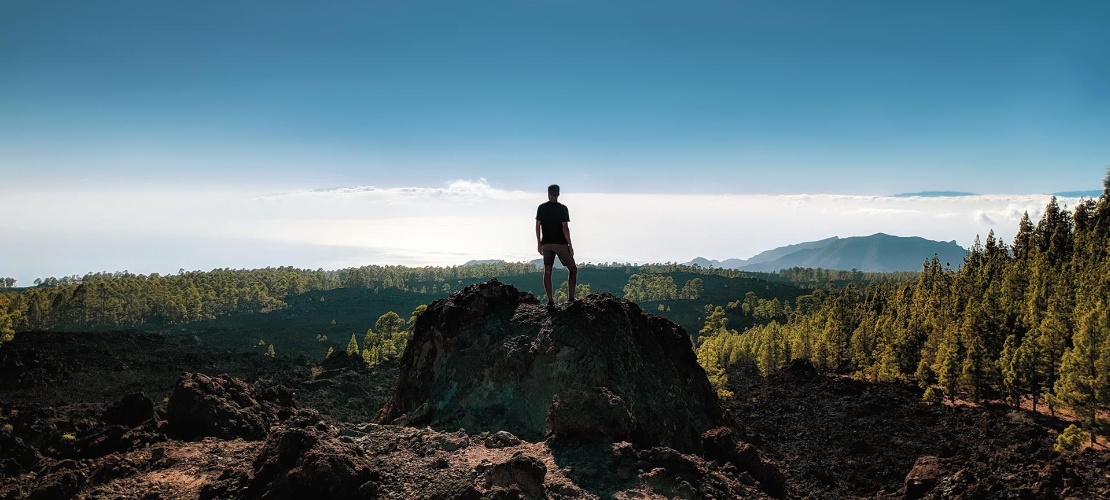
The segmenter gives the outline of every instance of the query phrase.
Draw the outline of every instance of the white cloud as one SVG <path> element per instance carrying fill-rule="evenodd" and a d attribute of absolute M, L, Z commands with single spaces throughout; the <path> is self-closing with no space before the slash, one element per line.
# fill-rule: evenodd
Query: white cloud
<path fill-rule="evenodd" d="M 453 181 L 442 187 L 377 188 L 370 186 L 272 193 L 242 192 L 11 192 L 0 197 L 0 211 L 21 216 L 3 218 L 0 228 L 14 244 L 0 245 L 0 276 L 14 276 L 25 284 L 35 277 L 123 269 L 139 272 L 173 272 L 179 268 L 244 267 L 283 265 L 332 268 L 373 263 L 422 264 L 458 264 L 470 259 L 501 258 L 520 261 L 534 258 L 534 208 L 546 199 L 546 193 L 501 190 L 482 179 Z M 560 199 L 570 207 L 572 233 L 579 256 L 596 261 L 684 261 L 700 255 L 711 258 L 747 257 L 773 247 L 830 237 L 883 233 L 957 242 L 965 246 L 991 229 L 1006 242 L 1012 239 L 1023 212 L 1036 221 L 1050 196 L 1034 195 L 988 195 L 942 198 L 906 198 L 811 194 L 789 195 L 725 195 L 586 193 L 566 192 Z M 1061 199 L 1060 203 L 1074 206 L 1078 199 Z"/>

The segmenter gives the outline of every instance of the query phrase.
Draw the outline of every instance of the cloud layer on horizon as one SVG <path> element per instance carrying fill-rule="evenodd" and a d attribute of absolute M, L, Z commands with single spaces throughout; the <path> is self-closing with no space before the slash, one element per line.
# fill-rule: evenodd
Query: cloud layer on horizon
<path fill-rule="evenodd" d="M 545 193 L 501 190 L 482 179 L 453 181 L 442 187 L 375 188 L 370 186 L 276 193 L 242 192 L 5 192 L 0 209 L 22 216 L 5 218 L 0 225 L 11 244 L 0 247 L 0 276 L 13 276 L 26 286 L 35 277 L 81 274 L 91 271 L 173 272 L 180 268 L 292 266 L 329 269 L 369 264 L 452 265 L 475 259 L 533 260 L 535 207 L 546 199 Z M 716 259 L 745 258 L 774 247 L 835 236 L 845 237 L 884 233 L 946 241 L 954 240 L 965 247 L 991 230 L 1009 243 L 1024 212 L 1036 222 L 1051 196 L 1047 195 L 983 195 L 952 197 L 895 197 L 809 194 L 785 195 L 729 195 L 586 193 L 565 192 L 560 200 L 570 207 L 572 234 L 580 260 L 631 262 L 685 261 L 698 256 Z M 1062 205 L 1075 206 L 1079 198 L 1060 198 Z"/>

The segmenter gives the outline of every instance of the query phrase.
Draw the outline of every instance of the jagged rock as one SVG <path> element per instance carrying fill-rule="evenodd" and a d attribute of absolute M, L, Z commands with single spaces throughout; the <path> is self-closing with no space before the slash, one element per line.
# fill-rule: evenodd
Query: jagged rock
<path fill-rule="evenodd" d="M 702 368 L 698 366 L 688 334 L 669 320 L 644 313 L 636 304 L 606 294 L 592 295 L 570 305 L 552 309 L 541 306 L 535 297 L 492 279 L 434 302 L 417 318 L 409 345 L 401 359 L 397 387 L 377 418 L 379 422 L 461 429 L 471 433 L 505 430 L 532 442 L 550 436 L 559 441 L 629 441 L 641 446 L 663 445 L 682 450 L 695 450 L 701 446 L 701 433 L 721 423 L 720 406 Z"/>
<path fill-rule="evenodd" d="M 306 418 L 292 419 L 273 433 L 254 462 L 254 478 L 248 491 L 248 496 L 270 499 L 291 499 L 320 498 L 339 499 L 376 497 L 378 492 L 377 481 L 381 479 L 381 474 L 374 469 L 366 453 L 362 448 L 338 439 L 338 430 L 319 421 L 314 422 L 306 413 Z"/>
<path fill-rule="evenodd" d="M 504 431 L 499 431 L 487 436 L 483 443 L 486 447 L 492 449 L 509 447 L 519 445 L 522 441 L 511 433 Z"/>
<path fill-rule="evenodd" d="M 331 355 L 325 358 L 321 364 L 321 367 L 329 371 L 361 370 L 366 368 L 366 364 L 361 355 L 353 355 L 349 354 L 345 351 L 334 351 Z"/>
<path fill-rule="evenodd" d="M 527 455 L 522 452 L 517 452 L 506 462 L 492 466 L 486 472 L 484 480 L 486 488 L 504 489 L 510 492 L 517 491 L 529 498 L 544 498 L 544 479 L 547 473 L 547 467 L 537 458 Z"/>
<path fill-rule="evenodd" d="M 178 381 L 169 399 L 167 410 L 168 431 L 173 434 L 186 440 L 209 436 L 227 439 L 241 438 L 251 440 L 263 439 L 272 425 L 288 417 L 295 406 L 291 391 L 281 386 L 273 386 L 258 390 L 239 379 L 225 375 L 214 377 L 201 374 L 185 373 Z"/>
<path fill-rule="evenodd" d="M 0 432 L 0 476 L 14 477 L 38 465 L 44 458 L 38 450 L 28 445 L 20 438 L 6 430 Z"/>
<path fill-rule="evenodd" d="M 934 456 L 920 456 L 911 470 L 907 475 L 904 482 L 904 499 L 918 499 L 923 497 L 935 488 L 940 480 L 946 475 L 946 467 L 942 459 Z"/>
<path fill-rule="evenodd" d="M 39 478 L 36 482 L 33 491 L 25 498 L 32 499 L 66 499 L 75 497 L 87 480 L 87 476 L 78 463 L 72 460 L 63 460 L 39 471 Z"/>
<path fill-rule="evenodd" d="M 706 432 L 703 436 L 703 445 L 706 457 L 721 463 L 726 463 L 730 464 L 740 471 L 750 475 L 764 492 L 776 498 L 785 498 L 785 476 L 774 466 L 762 459 L 755 447 L 748 443 L 740 441 L 734 429 L 727 427 L 719 427 Z"/>
<path fill-rule="evenodd" d="M 794 359 L 787 365 L 787 371 L 795 376 L 805 379 L 812 379 L 818 375 L 818 371 L 809 360 L 803 359 Z"/>
<path fill-rule="evenodd" d="M 109 406 L 102 415 L 102 420 L 109 425 L 122 425 L 128 427 L 135 427 L 154 418 L 154 402 L 142 392 L 130 394 Z"/>

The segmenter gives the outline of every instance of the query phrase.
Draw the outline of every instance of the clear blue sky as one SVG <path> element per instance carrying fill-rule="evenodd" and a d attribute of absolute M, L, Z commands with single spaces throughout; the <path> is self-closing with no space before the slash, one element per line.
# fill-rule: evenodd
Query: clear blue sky
<path fill-rule="evenodd" d="M 1018 193 L 1098 189 L 1110 158 L 1110 1 L 728 1 L 692 2 L 618 1 L 512 1 L 190 2 L 5 0 L 0 6 L 0 176 L 7 189 L 44 189 L 61 185 L 102 190 L 131 185 L 240 185 L 313 188 L 339 186 L 439 186 L 453 179 L 485 178 L 498 188 L 538 190 L 551 181 L 592 192 L 840 193 L 877 194 L 930 190 Z"/>

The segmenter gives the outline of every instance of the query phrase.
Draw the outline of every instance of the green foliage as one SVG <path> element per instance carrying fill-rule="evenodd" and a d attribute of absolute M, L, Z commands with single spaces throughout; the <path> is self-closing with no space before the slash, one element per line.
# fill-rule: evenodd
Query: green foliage
<path fill-rule="evenodd" d="M 700 278 L 693 278 L 686 283 L 678 293 L 677 299 L 690 300 L 696 300 L 700 298 L 704 290 L 704 281 Z"/>
<path fill-rule="evenodd" d="M 0 304 L 0 318 L 11 315 L 15 331 L 38 330 L 81 330 L 173 325 L 213 319 L 237 313 L 271 313 L 288 307 L 287 298 L 308 292 L 350 288 L 374 290 L 388 289 L 438 294 L 451 289 L 450 283 L 496 276 L 507 277 L 537 272 L 531 264 L 522 262 L 443 267 L 366 266 L 335 271 L 297 269 L 288 267 L 247 270 L 218 269 L 208 272 L 182 270 L 175 275 L 116 273 L 89 273 L 84 276 L 38 279 L 34 286 L 18 293 L 13 315 L 5 311 L 7 304 Z"/>
<path fill-rule="evenodd" d="M 699 330 L 698 335 L 699 341 L 728 330 L 728 319 L 723 308 L 719 306 L 715 307 L 709 303 L 705 308 L 708 314 L 706 318 L 704 326 Z"/>
<path fill-rule="evenodd" d="M 265 356 L 272 358 L 276 358 L 276 352 L 274 348 L 273 344 L 270 344 L 267 349 L 265 353 Z"/>
<path fill-rule="evenodd" d="M 9 293 L 0 293 L 0 345 L 14 339 L 15 331 L 15 325 L 22 313 L 20 296 Z"/>
<path fill-rule="evenodd" d="M 1093 309 L 1083 314 L 1071 346 L 1064 354 L 1060 369 L 1061 375 L 1054 386 L 1056 398 L 1073 408 L 1077 414 L 1086 420 L 1091 428 L 1095 428 L 1097 411 L 1110 405 L 1110 312 L 1104 303 L 1100 302 Z"/>
<path fill-rule="evenodd" d="M 936 256 L 922 264 L 922 271 L 907 281 L 874 279 L 797 269 L 780 274 L 798 282 L 811 281 L 814 292 L 797 297 L 793 307 L 751 293 L 728 303 L 724 311 L 709 307 L 700 333 L 698 358 L 712 378 L 720 379 L 729 364 L 752 363 L 765 373 L 794 358 L 807 359 L 823 371 L 882 380 L 913 378 L 926 390 L 926 399 L 1004 399 L 1016 405 L 1031 398 L 1035 411 L 1041 402 L 1054 412 L 1057 404 L 1067 405 L 1086 421 L 1088 429 L 1098 430 L 1097 415 L 1110 409 L 1110 279 L 1110 190 L 1099 199 L 1083 201 L 1071 213 L 1052 198 L 1037 224 L 1024 215 L 1011 247 L 989 234 L 984 241 L 976 240 L 959 270 L 941 264 Z M 641 296 L 668 287 L 660 279 L 647 280 L 642 277 L 629 280 L 629 295 Z M 728 329 L 727 313 L 737 314 L 749 326 L 740 334 Z M 850 277 L 853 281 L 838 284 L 837 279 Z"/>
<path fill-rule="evenodd" d="M 413 311 L 408 322 L 404 321 L 396 312 L 389 311 L 380 316 L 375 323 L 375 328 L 368 329 L 364 338 L 363 360 L 369 365 L 375 365 L 385 360 L 397 358 L 404 352 L 411 334 L 411 328 L 416 322 L 421 312 L 426 309 L 426 305 L 421 304 Z"/>
<path fill-rule="evenodd" d="M 554 293 L 554 300 L 557 302 L 565 302 L 569 300 L 569 285 L 568 281 L 563 281 L 563 282 Z M 583 283 L 577 283 L 575 289 L 575 295 L 576 299 L 580 299 L 591 293 L 591 288 L 589 284 Z"/>
<path fill-rule="evenodd" d="M 648 274 L 634 274 L 629 277 L 628 281 L 623 290 L 626 299 L 634 301 L 667 300 L 675 298 L 677 294 L 677 288 L 673 277 L 659 274 Z"/>
<path fill-rule="evenodd" d="M 929 387 L 924 391 L 922 401 L 929 403 L 941 403 L 944 397 L 943 391 L 937 388 L 933 387 Z"/>
<path fill-rule="evenodd" d="M 349 356 L 359 356 L 360 351 L 356 337 L 356 335 L 352 334 L 350 339 L 346 348 L 346 354 Z"/>
<path fill-rule="evenodd" d="M 325 359 L 330 358 L 334 353 L 334 347 L 329 346 L 327 351 L 325 355 Z"/>
<path fill-rule="evenodd" d="M 1073 452 L 1078 450 L 1086 443 L 1092 441 L 1092 434 L 1078 427 L 1074 424 L 1071 424 L 1062 432 L 1058 436 L 1055 443 L 1054 448 L 1057 452 Z"/>

